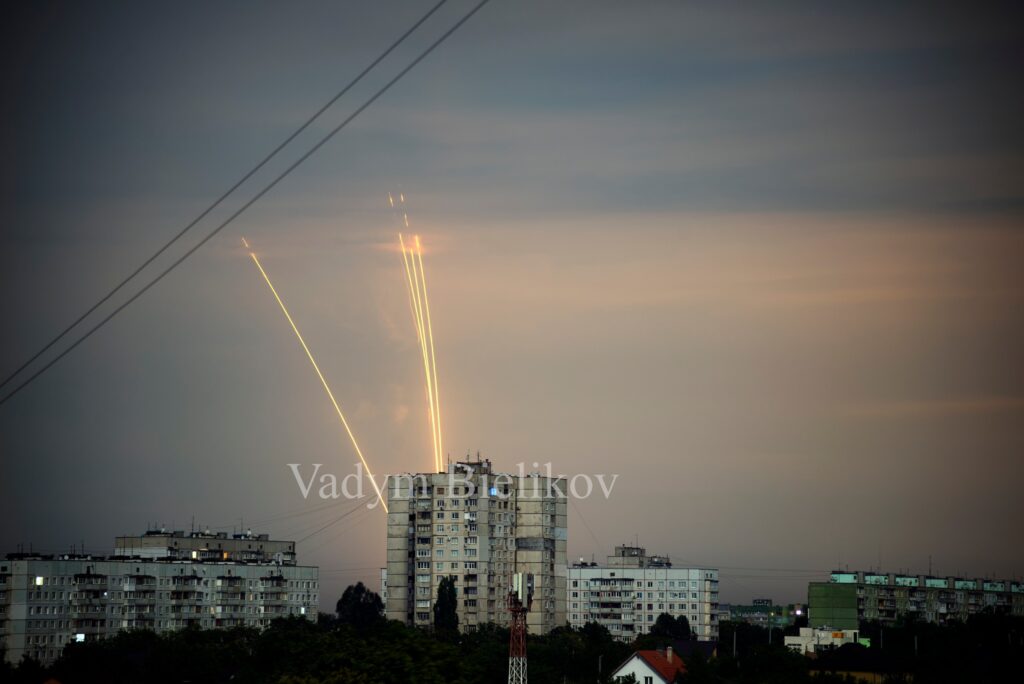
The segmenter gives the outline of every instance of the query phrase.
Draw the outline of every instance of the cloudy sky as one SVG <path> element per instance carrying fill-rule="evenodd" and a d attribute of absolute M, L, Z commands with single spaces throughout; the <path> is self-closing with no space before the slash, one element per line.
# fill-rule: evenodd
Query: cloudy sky
<path fill-rule="evenodd" d="M 286 463 L 320 464 L 340 477 L 357 461 L 314 373 L 239 240 L 248 237 L 307 339 L 377 473 L 429 470 L 432 457 L 418 352 L 387 191 L 403 191 L 426 250 L 446 446 L 454 459 L 479 452 L 500 467 L 550 462 L 556 472 L 620 474 L 610 501 L 589 498 L 570 507 L 569 556 L 600 557 L 632 539 L 675 560 L 722 568 L 723 601 L 805 599 L 807 583 L 837 566 L 1007 577 L 1024 575 L 1020 522 L 1024 513 L 1024 150 L 1021 17 L 1002 7 L 967 12 L 966 5 L 865 3 L 493 2 L 324 148 L 152 290 L 0 409 L 0 549 L 109 549 L 115 534 L 141 532 L 147 524 L 245 526 L 300 540 L 353 508 L 303 500 Z M 414 22 L 432 3 L 407 0 L 369 3 L 31 4 L 4 20 L 0 147 L 0 374 L 5 377 L 199 213 Z M 204 223 L 163 265 L 216 225 L 360 104 L 472 5 L 452 0 L 413 38 Z M 299 544 L 300 559 L 323 568 L 325 607 L 354 579 L 373 581 L 384 556 L 384 517 L 361 510 Z"/>

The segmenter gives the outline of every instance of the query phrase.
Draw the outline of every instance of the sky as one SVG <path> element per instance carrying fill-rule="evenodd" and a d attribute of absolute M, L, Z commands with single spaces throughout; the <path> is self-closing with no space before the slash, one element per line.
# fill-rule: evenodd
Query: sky
<path fill-rule="evenodd" d="M 348 475 L 358 460 L 296 339 L 239 240 L 246 236 L 288 306 L 377 474 L 429 470 L 432 456 L 420 359 L 387 192 L 403 192 L 425 250 L 446 450 L 454 460 L 478 453 L 502 470 L 551 462 L 554 473 L 619 475 L 611 497 L 579 500 L 569 507 L 569 558 L 600 558 L 634 541 L 677 562 L 721 568 L 721 601 L 805 601 L 807 583 L 842 568 L 1021 578 L 1024 574 L 1024 479 L 1024 90 L 1020 8 L 926 3 L 492 2 L 317 153 L 172 273 L 0 409 L 0 550 L 110 551 L 114 537 L 154 526 L 252 529 L 299 541 L 300 563 L 320 565 L 324 609 L 354 580 L 377 586 L 386 541 L 383 512 L 303 497 L 287 463 Z M 5 377 L 202 211 L 414 22 L 431 2 L 23 4 L 3 22 L 0 115 L 0 374 Z M 164 258 L 164 266 L 212 229 L 357 107 L 472 5 L 450 0 L 423 28 Z"/>

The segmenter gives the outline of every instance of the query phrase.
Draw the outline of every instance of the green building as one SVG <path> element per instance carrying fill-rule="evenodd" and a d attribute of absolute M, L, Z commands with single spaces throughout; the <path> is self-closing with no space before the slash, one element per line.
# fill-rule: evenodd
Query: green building
<path fill-rule="evenodd" d="M 855 630 L 859 628 L 858 617 L 858 608 L 857 585 L 853 584 L 824 582 L 814 582 L 809 584 L 808 592 L 809 612 L 809 625 L 813 628 L 821 628 L 826 627 L 838 630 Z"/>
<path fill-rule="evenodd" d="M 1016 580 L 970 579 L 965 578 L 871 572 L 847 572 L 837 571 L 832 573 L 829 582 L 811 582 L 808 589 L 810 627 L 829 627 L 837 630 L 858 629 L 858 621 L 876 621 L 892 624 L 909 617 L 924 621 L 941 624 L 952 621 L 964 621 L 974 614 L 985 613 L 1024 616 L 1024 583 Z"/>

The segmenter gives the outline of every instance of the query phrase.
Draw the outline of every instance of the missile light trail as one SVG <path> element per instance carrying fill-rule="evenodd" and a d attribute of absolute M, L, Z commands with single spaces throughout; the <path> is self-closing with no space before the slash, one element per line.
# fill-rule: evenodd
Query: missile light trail
<path fill-rule="evenodd" d="M 436 472 L 444 471 L 443 454 L 443 444 L 436 358 L 423 258 L 422 243 L 418 235 L 414 235 L 411 243 L 407 244 L 404 236 L 400 231 L 399 240 L 410 298 L 410 306 L 424 368 L 425 387 L 434 453 L 434 464 Z M 402 192 L 397 203 L 403 206 L 400 211 L 402 226 L 409 227 L 408 215 L 405 209 L 405 198 Z M 390 205 L 398 211 L 393 195 L 389 193 L 388 198 Z"/>
<path fill-rule="evenodd" d="M 358 456 L 364 467 L 385 512 L 389 511 L 381 491 L 350 427 L 342 411 L 340 406 L 328 384 L 315 359 L 281 298 L 255 253 L 251 250 L 249 254 L 271 291 L 307 356 L 334 408 Z M 242 243 L 246 248 L 250 249 L 249 243 L 242 237 Z"/>
<path fill-rule="evenodd" d="M 425 388 L 428 407 L 428 414 L 433 442 L 434 458 L 434 467 L 436 472 L 440 472 L 440 462 L 437 438 L 437 430 L 436 415 L 434 407 L 434 397 L 428 356 L 426 352 L 425 331 L 423 324 L 422 307 L 419 289 L 419 280 L 416 271 L 415 259 L 408 255 L 404 243 L 403 236 L 399 234 L 400 245 L 402 246 L 410 294 L 414 322 L 416 329 L 425 372 Z"/>
<path fill-rule="evenodd" d="M 430 311 L 425 272 L 423 264 L 423 255 L 420 237 L 416 234 L 415 242 L 419 264 L 420 278 L 422 283 L 423 301 L 423 308 L 426 314 L 427 332 L 427 337 L 429 341 L 431 370 L 433 383 L 436 429 L 437 434 L 438 454 L 439 465 L 443 466 L 442 460 L 444 455 L 441 425 L 441 419 L 436 360 L 432 330 Z"/>

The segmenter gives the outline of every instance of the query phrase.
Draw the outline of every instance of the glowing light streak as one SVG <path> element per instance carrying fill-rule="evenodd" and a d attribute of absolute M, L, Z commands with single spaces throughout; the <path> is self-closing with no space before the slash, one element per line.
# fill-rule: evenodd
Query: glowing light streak
<path fill-rule="evenodd" d="M 426 313 L 427 331 L 427 336 L 429 340 L 431 363 L 433 378 L 433 392 L 435 408 L 435 414 L 439 465 L 443 466 L 443 442 L 442 437 L 438 379 L 431 320 L 425 273 L 423 262 L 422 246 L 418 234 L 415 241 L 419 262 L 419 267 L 421 276 L 424 308 Z"/>
<path fill-rule="evenodd" d="M 422 243 L 418 235 L 413 235 L 411 243 L 406 244 L 403 233 L 399 231 L 399 240 L 409 292 L 410 309 L 417 335 L 424 367 L 425 390 L 434 454 L 434 463 L 436 472 L 442 472 L 444 468 L 443 455 L 443 441 L 436 357 L 424 264 Z M 398 193 L 397 198 L 389 191 L 388 200 L 395 217 L 405 229 L 410 227 L 404 192 Z"/>
<path fill-rule="evenodd" d="M 370 467 L 360 448 L 356 439 L 335 397 L 310 350 L 285 305 L 254 252 L 250 251 L 249 254 L 256 265 L 271 291 L 305 352 L 333 406 L 356 452 L 366 471 L 383 508 L 387 512 L 388 508 L 383 496 Z M 246 248 L 250 248 L 247 242 L 243 237 L 242 241 Z"/>
<path fill-rule="evenodd" d="M 420 347 L 424 368 L 426 393 L 433 446 L 435 471 L 440 472 L 442 468 L 442 460 L 438 436 L 437 406 L 428 345 L 428 335 L 421 291 L 421 285 L 420 268 L 415 255 L 411 247 L 407 248 L 405 244 L 403 235 L 399 233 L 399 238 L 402 249 L 412 304 L 414 322 Z"/>

